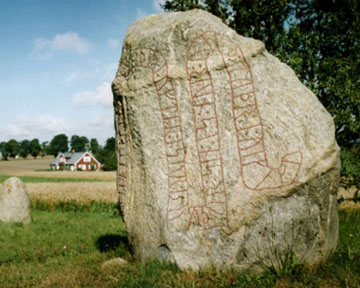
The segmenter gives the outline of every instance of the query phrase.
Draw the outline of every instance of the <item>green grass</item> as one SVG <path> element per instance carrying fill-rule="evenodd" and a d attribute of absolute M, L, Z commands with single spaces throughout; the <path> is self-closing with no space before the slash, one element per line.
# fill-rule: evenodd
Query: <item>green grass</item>
<path fill-rule="evenodd" d="M 257 275 L 243 274 L 233 271 L 220 271 L 214 268 L 209 268 L 198 272 L 190 271 L 181 271 L 174 265 L 152 261 L 145 263 L 139 263 L 133 259 L 126 241 L 124 226 L 114 207 L 106 204 L 94 203 L 91 212 L 78 207 L 74 203 L 69 206 L 59 205 L 52 207 L 42 205 L 33 210 L 33 222 L 29 225 L 0 223 L 0 287 L 54 287 L 58 288 L 67 287 L 197 287 L 252 287 L 257 288 L 284 287 L 343 287 L 356 288 L 360 287 L 360 211 L 346 212 L 340 212 L 340 235 L 339 244 L 335 252 L 327 262 L 315 268 L 308 268 L 297 265 L 290 265 L 281 275 L 270 271 Z M 107 259 L 120 256 L 128 260 L 130 264 L 122 268 L 110 269 L 105 271 L 101 270 L 101 263 Z"/>
<path fill-rule="evenodd" d="M 62 201 L 46 202 L 39 200 L 31 200 L 31 208 L 42 211 L 47 211 L 60 210 L 63 212 L 109 212 L 115 215 L 119 215 L 119 205 L 114 203 L 110 203 L 98 202 L 92 201 L 88 203 L 81 203 L 75 200 L 71 201 Z"/>
<path fill-rule="evenodd" d="M 119 216 L 114 215 L 113 211 L 93 212 L 62 212 L 59 208 L 52 211 L 45 211 L 33 210 L 32 214 L 33 222 L 29 225 L 0 223 L 0 287 L 40 287 L 42 282 L 48 282 L 51 287 L 51 281 L 57 282 L 64 275 L 73 271 L 78 271 L 79 267 L 85 271 L 84 281 L 87 281 L 88 273 L 98 274 L 98 264 L 108 258 L 118 254 L 126 256 L 128 249 L 124 249 L 124 245 L 116 245 L 115 249 L 106 249 L 106 245 L 113 247 L 116 238 L 118 242 L 124 238 L 124 226 Z M 100 241 L 110 235 L 117 235 L 109 244 Z M 58 287 L 66 287 L 61 282 Z"/>
<path fill-rule="evenodd" d="M 335 252 L 329 260 L 330 260 L 322 271 L 324 275 L 329 275 L 333 280 L 337 279 L 341 281 L 342 287 L 353 287 L 360 288 L 360 210 L 357 211 L 349 212 L 342 211 L 339 213 L 340 219 L 339 241 L 338 246 Z"/>
<path fill-rule="evenodd" d="M 23 182 L 28 183 L 44 183 L 48 182 L 49 183 L 68 182 L 112 182 L 112 180 L 93 179 L 87 178 L 64 178 L 46 177 L 42 177 L 22 176 L 16 177 L 20 178 Z M 4 175 L 0 175 L 0 183 L 4 182 L 7 179 L 11 177 L 11 176 Z"/>

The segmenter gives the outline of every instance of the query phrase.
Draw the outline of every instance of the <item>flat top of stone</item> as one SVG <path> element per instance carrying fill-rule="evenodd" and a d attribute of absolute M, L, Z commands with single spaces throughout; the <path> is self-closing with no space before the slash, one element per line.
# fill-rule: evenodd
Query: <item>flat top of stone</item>
<path fill-rule="evenodd" d="M 185 12 L 169 12 L 167 13 L 150 15 L 138 20 L 129 26 L 126 37 L 130 37 L 128 41 L 135 41 L 144 37 L 154 37 L 154 35 L 163 33 L 169 29 L 175 32 L 182 30 L 185 38 L 192 28 L 198 31 L 217 30 L 226 31 L 227 36 L 235 37 L 241 40 L 241 44 L 245 51 L 249 50 L 249 49 L 256 53 L 264 49 L 264 45 L 261 41 L 250 38 L 247 38 L 240 35 L 223 23 L 221 19 L 206 11 L 199 9 L 195 9 Z M 150 30 L 152 34 L 149 34 Z"/>

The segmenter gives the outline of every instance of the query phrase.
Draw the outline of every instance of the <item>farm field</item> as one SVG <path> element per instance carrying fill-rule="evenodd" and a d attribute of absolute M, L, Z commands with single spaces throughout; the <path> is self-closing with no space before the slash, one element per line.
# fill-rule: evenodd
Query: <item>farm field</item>
<path fill-rule="evenodd" d="M 11 159 L 7 161 L 0 161 L 0 174 L 5 174 L 7 175 L 13 173 L 20 173 L 33 172 L 39 170 L 44 170 L 49 169 L 49 165 L 50 161 L 54 158 L 51 156 L 47 156 L 43 158 L 38 157 L 37 159 L 32 159 L 34 158 L 30 157 L 26 160 L 22 159 Z"/>
<path fill-rule="evenodd" d="M 117 203 L 116 180 L 116 172 L 76 171 L 77 172 L 67 171 L 46 171 L 49 167 L 49 162 L 54 158 L 50 157 L 43 157 L 45 158 L 21 160 L 0 161 L 0 183 L 10 176 L 16 176 L 21 178 L 26 184 L 29 194 L 31 200 L 36 201 L 41 201 L 50 205 L 61 202 L 73 202 L 86 205 L 92 202 Z"/>
<path fill-rule="evenodd" d="M 116 182 L 66 182 L 64 183 L 27 183 L 26 185 L 31 200 L 36 200 L 51 204 L 59 202 L 76 202 L 80 204 L 88 204 L 93 202 L 116 203 L 118 198 L 116 190 Z"/>
<path fill-rule="evenodd" d="M 0 161 L 0 175 L 17 176 L 43 177 L 56 178 L 85 178 L 101 180 L 116 181 L 116 172 L 92 171 L 48 171 L 50 161 L 54 158 L 51 156 L 47 156 L 47 157 L 35 159 L 30 158 L 26 160 L 20 159 L 5 161 Z"/>

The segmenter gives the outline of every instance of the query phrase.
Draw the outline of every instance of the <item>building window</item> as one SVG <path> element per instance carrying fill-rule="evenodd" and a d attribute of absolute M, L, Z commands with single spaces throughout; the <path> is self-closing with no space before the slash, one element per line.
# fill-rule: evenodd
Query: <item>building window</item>
<path fill-rule="evenodd" d="M 84 171 L 88 170 L 85 168 L 88 167 L 84 164 L 79 164 L 78 166 L 78 170 Z"/>
<path fill-rule="evenodd" d="M 91 162 L 91 157 L 89 156 L 85 156 L 84 158 L 84 162 Z"/>

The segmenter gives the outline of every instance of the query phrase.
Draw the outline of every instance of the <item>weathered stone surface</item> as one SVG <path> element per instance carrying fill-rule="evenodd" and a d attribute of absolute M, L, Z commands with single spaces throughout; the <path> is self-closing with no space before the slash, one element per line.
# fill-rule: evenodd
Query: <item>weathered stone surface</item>
<path fill-rule="evenodd" d="M 180 268 L 198 268 L 209 265 L 242 269 L 255 269 L 280 263 L 282 258 L 294 253 L 298 261 L 314 264 L 324 259 L 337 243 L 338 226 L 336 193 L 339 177 L 339 149 L 335 140 L 333 120 L 312 92 L 302 85 L 290 68 L 268 53 L 261 42 L 238 35 L 219 19 L 203 11 L 195 10 L 188 12 L 170 13 L 145 17 L 129 27 L 124 43 L 120 66 L 113 84 L 118 160 L 118 187 L 122 210 L 130 241 L 138 258 L 143 259 L 154 257 L 162 260 L 175 262 Z"/>
<path fill-rule="evenodd" d="M 31 222 L 31 208 L 30 201 L 27 190 L 23 182 L 19 178 L 15 177 L 11 177 L 5 181 L 3 185 L 0 184 L 0 221 L 7 222 L 21 222 L 27 224 Z"/>

